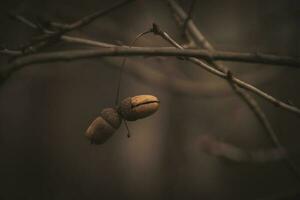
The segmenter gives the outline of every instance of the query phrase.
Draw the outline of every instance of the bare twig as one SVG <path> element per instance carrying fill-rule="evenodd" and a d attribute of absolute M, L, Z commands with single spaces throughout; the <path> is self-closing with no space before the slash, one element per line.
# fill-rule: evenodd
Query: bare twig
<path fill-rule="evenodd" d="M 256 53 L 231 52 L 225 51 L 218 51 L 214 50 L 212 46 L 207 42 L 205 42 L 201 45 L 207 44 L 208 48 L 207 50 L 199 49 L 200 50 L 195 49 L 191 49 L 187 50 L 187 56 L 200 57 L 208 61 L 232 61 L 252 63 L 257 63 L 277 65 L 283 65 L 300 68 L 300 59 L 286 56 L 279 56 L 270 54 Z M 117 47 L 119 46 L 107 43 L 77 37 L 62 35 L 61 38 L 64 41 L 72 43 L 76 43 L 93 46 L 109 48 L 110 47 Z M 28 26 L 38 30 L 38 26 L 28 19 L 23 16 L 15 15 L 15 18 L 22 22 Z M 13 55 L 18 54 L 22 54 L 22 51 L 17 52 L 15 49 Z M 48 33 L 53 34 L 54 32 L 48 30 L 44 30 Z M 201 39 L 205 39 L 203 35 Z M 122 47 L 128 47 L 127 45 Z M 6 54 L 10 54 L 7 51 Z M 197 33 L 200 34 L 202 33 Z"/>
<path fill-rule="evenodd" d="M 208 61 L 215 60 L 224 60 L 224 57 L 228 57 L 228 52 L 216 51 L 212 53 L 208 50 L 192 49 L 178 49 L 171 47 L 133 47 L 129 48 L 128 46 L 121 46 L 100 42 L 98 42 L 91 40 L 84 39 L 72 37 L 68 40 L 71 42 L 77 42 L 83 44 L 87 44 L 92 45 L 98 47 L 105 47 L 105 49 L 101 49 L 97 48 L 81 50 L 73 50 L 59 51 L 48 53 L 36 53 L 36 55 L 43 55 L 47 54 L 52 55 L 52 54 L 56 55 L 60 52 L 80 52 L 84 54 L 88 52 L 93 52 L 102 56 L 151 56 L 184 57 L 194 57 L 203 59 Z M 35 58 L 40 56 L 31 55 L 27 55 L 26 58 L 21 60 L 28 60 L 28 58 Z M 219 72 L 213 72 L 222 76 L 226 76 L 226 74 Z M 227 59 L 233 61 L 234 57 Z"/>
<path fill-rule="evenodd" d="M 212 45 L 206 40 L 202 34 L 199 34 L 199 30 L 198 29 L 194 23 L 193 20 L 188 20 L 186 25 L 189 31 L 191 35 L 194 39 L 196 43 L 200 46 L 202 46 L 206 49 L 213 49 Z M 168 3 L 174 12 L 183 20 L 187 18 L 188 16 L 180 6 L 173 0 L 167 0 Z"/>
<path fill-rule="evenodd" d="M 254 113 L 265 129 L 272 142 L 275 147 L 282 149 L 284 148 L 278 138 L 274 130 L 265 114 L 256 101 L 252 96 L 244 91 L 235 84 L 231 82 L 232 74 L 224 65 L 218 64 L 213 61 L 210 62 L 218 69 L 224 72 L 228 71 L 229 82 L 234 90 L 247 104 Z M 187 26 L 186 33 L 191 36 L 196 43 L 211 51 L 215 51 L 214 47 L 210 43 L 200 31 L 190 18 L 188 13 L 187 15 L 182 8 L 173 0 L 167 0 L 170 6 L 177 15 L 183 20 L 187 23 L 187 18 L 189 23 Z M 287 155 L 284 159 L 287 165 L 294 174 L 300 179 L 300 174 L 297 167 L 294 163 L 292 159 Z"/>
<path fill-rule="evenodd" d="M 107 14 L 125 5 L 135 0 L 123 0 L 119 2 L 118 2 L 106 9 L 97 11 L 82 18 L 69 24 L 55 23 L 51 23 L 51 25 L 64 31 L 62 32 L 64 33 L 80 28 L 89 24 L 94 21 L 94 20 Z"/>
<path fill-rule="evenodd" d="M 214 64 L 213 66 L 215 67 L 212 67 L 206 63 L 196 58 L 190 57 L 186 59 L 200 66 L 204 69 L 216 75 L 229 81 L 234 84 L 238 85 L 240 87 L 248 90 L 256 94 L 261 96 L 270 101 L 277 106 L 282 106 L 286 108 L 291 111 L 290 108 L 291 110 L 291 105 L 278 101 L 278 100 L 255 87 L 236 78 L 232 76 L 231 72 L 229 77 L 227 73 L 231 71 L 225 71 L 228 70 L 223 68 L 225 67 L 219 67 L 221 66 Z M 182 50 L 184 48 L 180 45 L 165 32 L 161 30 L 158 26 L 158 25 L 154 24 L 153 27 L 154 31 L 153 32 L 161 37 L 166 40 L 174 46 Z M 293 106 L 292 110 L 296 111 L 297 112 L 294 112 L 299 114 L 300 109 L 296 107 Z M 296 110 L 293 109 L 296 108 Z"/>
<path fill-rule="evenodd" d="M 261 123 L 266 131 L 269 137 L 272 142 L 274 147 L 281 149 L 285 149 L 278 138 L 272 126 L 267 117 L 261 108 L 258 104 L 250 95 L 251 94 L 246 93 L 238 87 L 234 85 L 232 85 L 232 86 L 236 92 L 240 94 L 241 97 L 245 99 L 245 101 L 248 105 L 253 111 L 257 118 Z M 289 154 L 287 154 L 283 159 L 286 163 L 288 168 L 296 175 L 299 180 L 300 176 L 298 168 L 295 164 L 293 160 L 291 159 Z"/>
<path fill-rule="evenodd" d="M 114 10 L 123 6 L 135 0 L 123 0 L 123 1 L 116 3 L 110 7 L 103 10 L 100 10 L 93 13 L 73 22 L 74 23 L 66 24 L 60 23 L 50 22 L 50 27 L 51 27 L 57 30 L 53 31 L 49 30 L 43 28 L 43 34 L 39 36 L 28 44 L 22 48 L 22 50 L 23 54 L 27 54 L 35 52 L 44 47 L 47 46 L 55 41 L 59 41 L 62 36 L 67 33 L 73 30 L 80 28 L 89 24 L 94 21 L 94 20 L 111 12 Z M 18 15 L 15 16 L 15 20 L 16 19 L 32 27 L 33 28 L 37 28 L 36 24 L 33 23 L 29 20 Z"/>
<path fill-rule="evenodd" d="M 110 47 L 116 47 L 119 45 L 115 45 L 97 41 L 78 37 L 63 35 L 61 36 L 61 40 L 70 43 L 75 43 L 92 46 L 99 47 L 107 48 Z M 39 27 L 33 22 L 29 19 L 23 16 L 19 15 L 13 15 L 13 17 L 17 20 L 34 29 L 39 29 Z M 55 33 L 52 31 L 43 29 L 45 30 L 42 30 L 46 33 Z M 22 51 L 17 52 L 16 50 L 14 51 L 20 55 L 24 54 L 23 53 Z"/>
<path fill-rule="evenodd" d="M 210 62 L 218 69 L 223 72 L 228 72 L 229 82 L 233 89 L 247 104 L 256 116 L 266 131 L 272 142 L 275 147 L 280 149 L 284 149 L 283 145 L 282 145 L 277 136 L 272 126 L 267 117 L 254 98 L 249 94 L 242 89 L 236 86 L 236 84 L 231 82 L 232 74 L 224 65 L 218 64 L 213 61 Z M 183 9 L 173 0 L 168 0 L 171 7 L 179 17 L 186 22 L 187 22 L 186 18 L 190 19 L 189 20 L 189 24 L 185 30 L 188 35 L 192 35 L 193 41 L 196 40 L 198 44 L 211 51 L 215 51 L 214 47 L 213 47 L 189 17 L 189 15 L 185 13 Z M 290 170 L 296 175 L 299 180 L 300 178 L 300 173 L 297 167 L 291 158 L 288 155 L 284 157 L 285 162 Z"/>
<path fill-rule="evenodd" d="M 198 143 L 201 150 L 211 155 L 228 159 L 235 162 L 248 162 L 263 163 L 267 162 L 280 161 L 284 159 L 287 155 L 286 151 L 284 149 L 280 148 L 275 148 L 262 150 L 252 151 L 246 151 L 243 149 L 232 144 L 219 140 L 216 138 L 210 135 L 202 135 L 198 138 L 197 143 Z"/>
<path fill-rule="evenodd" d="M 193 13 L 196 2 L 196 0 L 192 0 L 191 5 L 190 3 L 189 9 L 187 15 L 187 16 L 184 21 L 183 24 L 182 28 L 183 32 L 183 34 L 186 30 L 188 21 L 191 19 L 192 19 L 192 13 Z"/>
<path fill-rule="evenodd" d="M 166 48 L 134 47 L 130 48 L 126 47 L 114 47 L 116 48 L 94 49 L 75 50 L 67 51 L 60 51 L 48 53 L 39 53 L 22 57 L 21 57 L 10 64 L 1 70 L 0 75 L 4 81 L 14 72 L 29 64 L 50 62 L 61 61 L 67 61 L 86 58 L 106 56 L 176 56 L 182 57 L 193 56 L 187 59 L 200 66 L 204 69 L 210 72 L 215 75 L 224 79 L 228 79 L 227 74 L 213 68 L 204 62 L 196 58 L 192 58 L 195 54 L 199 56 L 199 51 L 193 52 L 196 50 L 185 50 L 170 48 L 171 47 Z M 300 116 L 300 109 L 292 105 L 283 102 L 270 95 L 255 87 L 233 76 L 232 81 L 241 87 L 250 91 L 260 96 L 269 101 L 275 105 Z"/>
<path fill-rule="evenodd" d="M 141 82 L 150 84 L 158 87 L 167 91 L 182 95 L 190 96 L 195 97 L 208 98 L 223 97 L 223 98 L 232 96 L 232 93 L 228 90 L 231 89 L 227 87 L 222 82 L 213 84 L 213 85 L 208 82 L 204 82 L 200 80 L 195 80 L 180 78 L 163 73 L 157 68 L 143 62 L 139 62 L 131 59 L 127 61 L 129 67 L 127 67 L 125 71 Z M 104 61 L 109 63 L 112 67 L 120 68 L 120 64 L 119 64 L 118 60 L 113 59 L 109 58 L 103 58 Z M 258 77 L 251 74 L 245 74 L 247 80 L 252 80 Z M 265 76 L 261 76 L 258 82 L 263 81 Z M 264 74 L 265 69 L 263 69 L 261 74 Z M 271 76 L 271 74 L 267 74 Z"/>
<path fill-rule="evenodd" d="M 171 48 L 165 47 L 161 47 L 161 51 L 156 51 L 160 48 L 146 48 L 149 49 L 145 51 L 146 54 L 156 56 L 159 54 L 163 56 L 183 56 L 198 57 L 208 61 L 235 61 L 251 63 L 259 63 L 291 66 L 295 67 L 300 68 L 300 59 L 286 56 L 277 56 L 268 54 L 244 53 L 236 52 L 216 51 L 212 51 L 200 49 L 187 49 L 180 51 Z M 95 46 L 108 48 L 111 47 L 117 47 L 117 45 L 110 44 L 76 37 L 66 36 L 62 36 L 63 40 L 69 42 L 78 43 L 82 44 Z M 150 53 L 152 50 L 160 53 L 155 54 L 154 52 Z M 132 52 L 128 51 L 128 55 Z M 125 47 L 127 46 L 122 46 Z"/>

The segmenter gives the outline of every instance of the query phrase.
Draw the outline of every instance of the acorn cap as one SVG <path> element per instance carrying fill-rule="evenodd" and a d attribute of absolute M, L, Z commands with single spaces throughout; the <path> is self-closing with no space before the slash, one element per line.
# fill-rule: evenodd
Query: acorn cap
<path fill-rule="evenodd" d="M 119 107 L 118 110 L 122 117 L 125 119 L 129 121 L 135 121 L 135 120 L 147 117 L 151 115 L 157 111 L 159 107 L 159 101 L 156 96 L 148 95 L 137 95 L 139 96 L 130 97 L 126 98 L 121 102 Z"/>
<path fill-rule="evenodd" d="M 110 125 L 116 129 L 118 129 L 120 126 L 122 121 L 120 116 L 116 109 L 112 108 L 106 108 L 101 111 L 100 116 L 102 116 Z"/>

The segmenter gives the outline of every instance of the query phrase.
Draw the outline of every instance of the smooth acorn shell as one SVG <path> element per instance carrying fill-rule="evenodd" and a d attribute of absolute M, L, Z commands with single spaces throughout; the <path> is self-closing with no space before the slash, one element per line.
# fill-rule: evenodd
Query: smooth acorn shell
<path fill-rule="evenodd" d="M 92 143 L 97 144 L 102 144 L 106 142 L 114 133 L 120 126 L 122 121 L 121 118 L 115 109 L 111 108 L 105 108 L 107 109 L 103 109 L 99 117 L 96 118 L 91 124 L 88 128 L 85 134 L 91 141 Z"/>
<path fill-rule="evenodd" d="M 138 95 L 140 96 L 129 97 L 125 99 L 121 102 L 119 107 L 118 110 L 122 117 L 125 119 L 129 121 L 133 121 L 147 117 L 151 115 L 157 111 L 159 107 L 159 101 L 157 97 L 150 95 Z"/>

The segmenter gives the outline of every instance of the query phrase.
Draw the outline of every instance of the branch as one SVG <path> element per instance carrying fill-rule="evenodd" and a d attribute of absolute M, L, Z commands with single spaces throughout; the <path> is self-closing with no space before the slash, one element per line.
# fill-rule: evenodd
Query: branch
<path fill-rule="evenodd" d="M 238 85 L 240 87 L 250 91 L 262 97 L 263 97 L 271 102 L 275 105 L 286 109 L 297 114 L 298 116 L 300 113 L 300 109 L 296 107 L 280 101 L 268 94 L 249 84 L 240 80 L 239 78 L 233 77 L 232 73 L 229 71 L 225 71 L 228 70 L 223 68 L 225 67 L 221 67 L 218 65 L 214 64 L 213 67 L 202 61 L 196 58 L 192 57 L 185 58 L 193 63 L 198 65 L 207 71 L 212 73 L 224 79 L 229 81 L 230 83 Z M 170 43 L 174 46 L 182 50 L 184 48 L 180 45 L 174 40 L 165 32 L 160 29 L 157 24 L 153 24 L 154 33 L 158 35 L 159 35 Z"/>
<path fill-rule="evenodd" d="M 16 15 L 12 14 L 11 16 L 15 19 L 24 23 L 33 28 L 40 29 L 43 33 L 34 40 L 32 41 L 28 44 L 23 47 L 22 48 L 22 54 L 29 54 L 37 51 L 42 48 L 47 46 L 51 43 L 53 43 L 59 41 L 63 35 L 73 30 L 80 28 L 89 24 L 95 20 L 96 19 L 109 13 L 114 10 L 123 6 L 130 2 L 135 1 L 133 0 L 123 0 L 123 1 L 116 3 L 110 7 L 103 10 L 101 10 L 97 11 L 78 20 L 72 23 L 68 24 L 67 24 L 52 22 L 47 23 L 47 25 L 50 29 L 46 29 L 46 28 L 42 26 L 38 26 L 34 23 L 33 23 L 29 20 L 19 15 Z M 53 30 L 49 30 L 51 29 L 55 29 Z"/>
<path fill-rule="evenodd" d="M 263 163 L 273 161 L 279 161 L 283 159 L 287 156 L 287 154 L 285 150 L 281 148 L 276 148 L 264 150 L 252 151 L 249 152 L 244 150 L 243 149 L 228 143 L 221 141 L 214 137 L 210 135 L 203 135 L 198 138 L 197 142 L 199 145 L 200 149 L 206 153 L 214 156 L 221 157 L 228 159 L 235 162 L 248 162 Z"/>
<path fill-rule="evenodd" d="M 191 96 L 200 96 L 206 98 L 225 96 L 231 95 L 227 92 L 221 92 L 226 88 L 218 86 L 214 85 L 213 87 L 206 85 L 202 82 L 198 81 L 194 81 L 175 78 L 170 79 L 170 77 L 164 75 L 156 70 L 154 71 L 147 67 L 143 67 L 143 70 L 140 70 L 142 64 L 129 61 L 131 62 L 130 67 L 128 72 L 140 80 L 148 81 L 149 83 L 153 83 L 159 86 L 179 94 L 183 94 Z M 92 46 L 105 48 L 114 47 L 118 47 L 118 45 L 111 44 L 72 36 L 62 35 L 61 38 L 62 41 L 70 43 L 75 43 Z M 27 26 L 35 29 L 39 29 L 39 26 L 29 19 L 23 16 L 14 14 L 13 17 Z M 13 50 L 9 50 L 4 47 L 2 53 L 12 56 L 17 56 L 24 55 L 22 51 Z M 250 77 L 246 78 L 252 80 L 257 77 Z M 270 76 L 272 75 L 268 72 L 265 76 Z M 114 64 L 115 67 L 119 67 L 119 64 Z M 260 72 L 260 74 L 265 74 L 264 72 Z M 153 74 L 153 76 L 149 76 L 149 74 Z M 129 46 L 123 46 L 124 48 Z M 114 62 L 111 59 L 110 62 Z M 146 69 L 147 73 L 144 72 Z"/>
<path fill-rule="evenodd" d="M 213 47 L 200 32 L 197 27 L 194 23 L 193 20 L 189 19 L 186 23 L 186 27 L 187 27 L 191 35 L 195 41 L 199 46 L 203 46 L 206 49 L 210 50 L 214 49 Z M 173 0 L 167 0 L 168 3 L 173 11 L 183 20 L 187 19 L 188 17 L 188 16 L 180 6 Z"/>
<path fill-rule="evenodd" d="M 184 50 L 176 49 L 168 47 L 167 48 L 133 47 L 130 48 L 126 47 L 114 47 L 116 48 L 94 49 L 77 50 L 65 51 L 60 51 L 48 53 L 39 53 L 22 57 L 21 57 L 8 65 L 0 71 L 0 76 L 2 77 L 2 81 L 6 80 L 11 74 L 25 66 L 30 64 L 39 63 L 62 61 L 67 61 L 86 58 L 109 56 L 165 56 L 188 57 L 189 60 L 194 63 L 201 66 L 202 68 L 223 79 L 227 80 L 228 76 L 227 74 L 217 70 L 213 68 L 204 62 L 196 58 L 192 57 L 196 55 L 200 55 L 198 50 Z M 233 76 L 231 77 L 232 81 L 241 87 L 250 91 L 262 97 L 277 106 L 296 114 L 300 117 L 300 109 L 296 107 L 283 102 L 270 95 L 251 85 Z"/>
<path fill-rule="evenodd" d="M 111 12 L 135 0 L 124 0 L 119 2 L 118 2 L 113 5 L 110 7 L 103 10 L 100 10 L 86 16 L 85 16 L 82 18 L 69 24 L 65 24 L 52 22 L 51 25 L 62 30 L 63 30 L 64 33 L 80 28 L 89 24 L 94 21 L 94 20 Z"/>
<path fill-rule="evenodd" d="M 255 99 L 247 93 L 238 87 L 234 84 L 231 84 L 232 87 L 237 94 L 247 103 L 250 108 L 254 113 L 265 129 L 272 142 L 274 146 L 280 149 L 284 148 L 278 138 L 274 130 L 265 114 L 258 104 Z M 213 47 L 200 31 L 194 23 L 190 18 L 189 14 L 186 14 L 182 8 L 173 0 L 168 0 L 169 5 L 173 10 L 185 23 L 185 29 L 187 34 L 192 38 L 193 42 L 195 42 L 207 49 L 211 51 L 215 51 L 214 47 Z M 294 174 L 300 179 L 300 174 L 297 167 L 289 156 L 285 156 L 285 161 L 287 165 Z M 229 72 L 227 68 L 223 65 L 219 65 L 212 61 L 216 68 L 224 72 L 228 71 Z M 227 74 L 231 76 L 231 73 Z"/>
<path fill-rule="evenodd" d="M 177 94 L 203 98 L 228 97 L 232 95 L 229 91 L 225 84 L 222 84 L 222 82 L 213 84 L 199 80 L 194 80 L 179 78 L 163 73 L 156 67 L 154 68 L 150 66 L 158 64 L 147 64 L 144 62 L 138 62 L 128 58 L 127 64 L 128 66 L 125 71 L 131 75 L 138 80 L 145 83 L 145 82 L 158 87 Z M 120 68 L 120 63 L 114 59 L 104 58 L 103 60 L 109 63 L 112 67 Z M 251 74 L 247 74 L 245 79 L 249 80 L 253 80 L 258 77 Z M 262 75 L 267 71 L 262 70 Z M 260 81 L 262 81 L 263 77 L 261 77 Z M 267 75 L 273 76 L 268 73 Z"/>
<path fill-rule="evenodd" d="M 196 1 L 197 0 L 192 0 L 191 5 L 190 3 L 189 9 L 187 15 L 187 16 L 184 21 L 182 27 L 184 35 L 187 27 L 187 23 L 191 18 L 192 20 L 192 15 L 195 7 Z"/>
<path fill-rule="evenodd" d="M 270 54 L 256 53 L 229 52 L 227 51 L 215 51 L 211 45 L 207 42 L 205 42 L 204 36 L 201 36 L 202 40 L 202 45 L 207 46 L 206 50 L 201 50 L 189 49 L 190 52 L 188 56 L 200 57 L 208 61 L 231 61 L 251 63 L 256 63 L 278 65 L 284 65 L 292 67 L 300 68 L 300 58 L 295 58 L 287 56 L 279 56 Z M 93 46 L 109 48 L 107 47 L 117 47 L 117 45 L 110 44 L 82 38 L 70 36 L 62 35 L 61 38 L 62 40 L 67 42 L 76 43 Z M 35 29 L 40 29 L 35 23 L 24 17 L 20 15 L 13 15 L 14 18 L 28 26 Z M 24 53 L 22 51 L 3 49 L 0 53 L 8 55 L 14 55 L 12 56 L 21 55 Z M 55 34 L 55 32 L 47 30 L 44 30 L 46 34 Z M 197 36 L 202 35 L 198 30 Z M 188 22 L 193 22 L 190 18 Z M 126 45 L 122 47 L 127 47 Z"/>
<path fill-rule="evenodd" d="M 166 47 L 157 47 L 149 48 L 145 47 L 141 48 L 137 47 L 133 47 L 132 51 L 129 50 L 125 52 L 123 49 L 119 49 L 119 50 L 123 52 L 119 54 L 127 54 L 127 56 L 133 55 L 140 55 L 144 54 L 147 56 L 180 56 L 197 57 L 203 59 L 207 61 L 239 61 L 249 63 L 259 63 L 281 65 L 285 65 L 300 68 L 300 58 L 294 58 L 286 56 L 278 56 L 269 54 L 245 53 L 236 52 L 216 51 L 212 51 L 200 49 L 190 49 L 178 50 L 174 48 Z M 66 36 L 62 36 L 63 40 L 67 42 L 77 43 L 94 46 L 107 48 L 112 47 L 121 47 L 116 45 L 115 45 L 76 37 Z M 0 51 L 0 53 L 11 54 L 9 53 Z M 10 55 L 14 55 L 17 53 L 13 53 Z M 125 48 L 128 46 L 121 46 Z M 118 55 L 118 48 L 116 52 Z M 21 54 L 21 50 L 19 53 Z"/>

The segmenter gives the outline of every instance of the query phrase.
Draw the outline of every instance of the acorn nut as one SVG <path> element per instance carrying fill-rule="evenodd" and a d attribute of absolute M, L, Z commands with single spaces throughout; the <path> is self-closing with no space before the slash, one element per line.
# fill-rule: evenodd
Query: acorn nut
<path fill-rule="evenodd" d="M 118 111 L 123 118 L 129 121 L 135 121 L 135 120 L 147 117 L 151 115 L 157 111 L 159 107 L 159 101 L 157 97 L 150 95 L 137 95 L 139 96 L 129 97 L 123 100 L 118 108 Z"/>
<path fill-rule="evenodd" d="M 122 121 L 122 120 L 116 109 L 111 108 L 107 108 L 102 110 L 99 117 L 96 118 L 91 124 L 86 131 L 85 135 L 90 139 L 92 143 L 97 144 L 102 144 L 107 141 L 120 126 Z"/>

